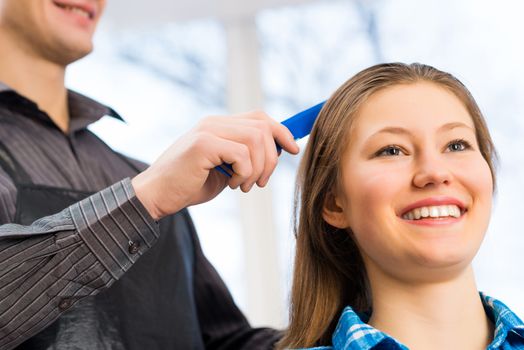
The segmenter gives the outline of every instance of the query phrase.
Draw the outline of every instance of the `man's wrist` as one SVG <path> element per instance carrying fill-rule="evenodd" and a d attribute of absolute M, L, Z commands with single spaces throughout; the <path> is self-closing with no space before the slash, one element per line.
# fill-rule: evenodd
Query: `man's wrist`
<path fill-rule="evenodd" d="M 161 217 L 156 209 L 156 208 L 151 200 L 147 194 L 151 192 L 146 188 L 148 188 L 146 184 L 147 182 L 143 172 L 134 177 L 131 181 L 131 184 L 135 192 L 137 198 L 155 221 L 158 221 Z"/>

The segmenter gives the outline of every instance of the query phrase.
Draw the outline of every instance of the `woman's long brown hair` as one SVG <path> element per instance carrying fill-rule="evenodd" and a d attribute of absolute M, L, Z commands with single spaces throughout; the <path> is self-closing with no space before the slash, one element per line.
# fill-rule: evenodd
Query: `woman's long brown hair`
<path fill-rule="evenodd" d="M 337 191 L 339 179 L 340 159 L 348 143 L 351 126 L 362 104 L 375 92 L 394 85 L 421 82 L 430 82 L 447 89 L 463 102 L 474 122 L 479 149 L 491 169 L 495 189 L 495 176 L 494 161 L 496 157 L 495 150 L 484 119 L 475 101 L 465 86 L 452 75 L 423 64 L 388 63 L 373 66 L 358 73 L 340 87 L 328 100 L 321 111 L 311 134 L 299 170 L 295 195 L 295 223 L 296 249 L 290 310 L 290 324 L 286 334 L 279 344 L 278 348 L 299 348 L 331 344 L 331 337 L 343 307 L 348 305 L 361 312 L 370 308 L 370 293 L 364 264 L 350 230 L 341 230 L 329 225 L 322 217 L 323 208 L 331 193 Z"/>

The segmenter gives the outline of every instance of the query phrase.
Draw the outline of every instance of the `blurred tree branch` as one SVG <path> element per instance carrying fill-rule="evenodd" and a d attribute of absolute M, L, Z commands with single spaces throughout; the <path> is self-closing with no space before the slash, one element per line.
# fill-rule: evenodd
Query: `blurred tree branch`
<path fill-rule="evenodd" d="M 191 92 L 198 104 L 221 109 L 225 106 L 225 79 L 220 61 L 216 59 L 216 53 L 196 50 L 191 45 L 197 38 L 181 35 L 174 35 L 170 30 L 157 30 L 152 32 L 134 34 L 132 40 L 124 40 L 118 44 L 119 56 L 128 63 L 135 65 L 161 79 Z"/>

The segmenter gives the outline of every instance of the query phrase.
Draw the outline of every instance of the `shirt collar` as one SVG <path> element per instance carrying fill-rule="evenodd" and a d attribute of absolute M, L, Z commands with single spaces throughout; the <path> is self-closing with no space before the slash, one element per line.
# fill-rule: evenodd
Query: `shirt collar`
<path fill-rule="evenodd" d="M 70 114 L 71 118 L 69 132 L 72 133 L 85 128 L 105 116 L 109 116 L 125 122 L 123 118 L 115 111 L 111 108 L 77 92 L 71 90 L 67 90 L 67 95 Z M 19 94 L 14 90 L 2 82 L 0 80 L 0 94 L 7 93 L 11 93 L 28 103 L 33 104 L 38 110 L 38 106 L 34 102 Z M 38 118 L 54 124 L 46 113 L 42 112 Z"/>
<path fill-rule="evenodd" d="M 71 118 L 70 125 L 70 131 L 73 132 L 85 128 L 105 116 L 109 116 L 125 122 L 123 118 L 115 111 L 111 108 L 83 95 L 71 90 L 68 90 L 68 101 Z"/>
<path fill-rule="evenodd" d="M 369 315 L 357 313 L 349 306 L 344 309 L 332 338 L 334 350 L 369 350 L 380 344 L 385 346 L 385 348 L 395 350 L 407 350 L 407 347 L 385 333 L 378 330 L 365 323 L 369 320 Z M 512 332 L 519 336 L 524 344 L 524 323 L 506 305 L 499 301 L 480 292 L 481 299 L 487 314 L 491 318 L 495 325 L 495 332 L 493 340 L 488 349 L 496 349 L 504 343 L 509 333 Z"/>
<path fill-rule="evenodd" d="M 366 323 L 369 319 L 369 314 L 357 313 L 348 305 L 344 310 L 341 316 L 332 338 L 334 350 L 369 350 L 382 343 L 388 343 L 388 349 L 398 349 L 407 350 L 407 347 L 398 342 L 393 338 L 369 325 Z"/>
<path fill-rule="evenodd" d="M 504 343 L 509 333 L 514 333 L 521 338 L 522 345 L 524 342 L 524 322 L 502 302 L 494 298 L 488 296 L 481 292 L 480 295 L 486 312 L 495 324 L 495 330 L 494 339 L 490 345 L 489 349 L 496 349 Z"/>

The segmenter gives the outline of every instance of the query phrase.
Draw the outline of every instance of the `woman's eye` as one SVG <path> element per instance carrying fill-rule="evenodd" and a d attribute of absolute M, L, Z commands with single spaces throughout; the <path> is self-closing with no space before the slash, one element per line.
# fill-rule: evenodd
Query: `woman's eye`
<path fill-rule="evenodd" d="M 469 143 L 467 141 L 463 140 L 455 140 L 451 142 L 450 142 L 447 147 L 450 152 L 460 152 L 468 149 L 471 148 Z"/>
<path fill-rule="evenodd" d="M 376 153 L 376 156 L 397 156 L 401 155 L 402 151 L 399 147 L 395 146 L 388 146 L 384 148 L 383 148 Z"/>

